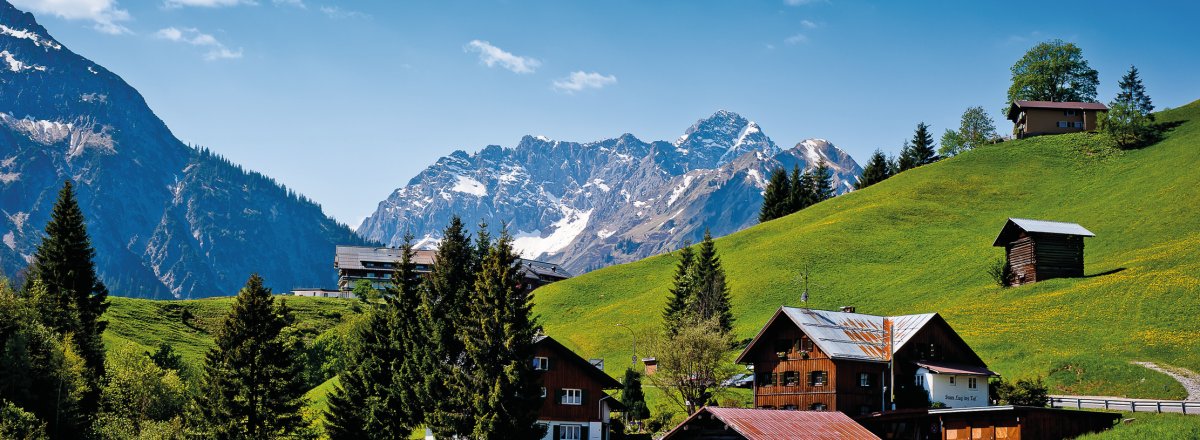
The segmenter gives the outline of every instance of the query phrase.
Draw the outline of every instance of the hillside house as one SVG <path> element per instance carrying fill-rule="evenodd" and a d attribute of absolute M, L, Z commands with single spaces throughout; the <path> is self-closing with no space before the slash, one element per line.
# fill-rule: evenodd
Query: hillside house
<path fill-rule="evenodd" d="M 552 338 L 544 335 L 536 339 L 536 351 L 533 363 L 535 369 L 541 371 L 544 401 L 537 422 L 546 425 L 547 431 L 542 440 L 606 440 L 608 436 L 610 412 L 624 410 L 620 402 L 608 395 L 604 390 L 619 389 L 621 384 L 592 363 L 573 352 Z"/>
<path fill-rule="evenodd" d="M 996 375 L 937 313 L 897 316 L 878 316 L 854 313 L 850 307 L 838 312 L 781 306 L 737 359 L 737 363 L 750 364 L 757 377 L 753 385 L 755 408 L 820 411 L 838 411 L 854 416 L 906 406 L 924 405 L 927 399 L 954 408 L 985 406 L 989 404 L 988 378 Z M 890 387 L 894 379 L 897 386 L 893 403 Z"/>
<path fill-rule="evenodd" d="M 711 407 L 703 407 L 664 436 L 662 440 L 765 440 L 788 439 L 823 440 L 876 440 L 880 438 L 841 412 L 793 411 Z"/>
<path fill-rule="evenodd" d="M 1008 285 L 1015 286 L 1059 277 L 1079 277 L 1084 275 L 1084 238 L 1096 235 L 1078 224 L 1059 222 L 1014 218 L 1009 218 L 992 245 L 1005 248 L 1007 279 Z"/>
<path fill-rule="evenodd" d="M 1081 102 L 1022 101 L 1014 101 L 1010 106 L 1007 113 L 1007 118 L 1014 123 L 1014 135 L 1019 138 L 1047 134 L 1056 134 L 1097 130 L 1098 124 L 1098 112 L 1108 112 L 1108 107 L 1100 103 Z"/>
<path fill-rule="evenodd" d="M 388 247 L 336 246 L 334 266 L 338 272 L 338 290 L 351 291 L 359 280 L 368 280 L 376 290 L 386 289 L 391 283 L 392 274 L 401 256 L 401 249 Z M 522 285 L 528 290 L 572 277 L 568 271 L 555 264 L 525 259 L 518 259 L 522 276 Z M 437 250 L 420 249 L 415 252 L 414 261 L 417 273 L 429 273 L 432 269 Z"/>

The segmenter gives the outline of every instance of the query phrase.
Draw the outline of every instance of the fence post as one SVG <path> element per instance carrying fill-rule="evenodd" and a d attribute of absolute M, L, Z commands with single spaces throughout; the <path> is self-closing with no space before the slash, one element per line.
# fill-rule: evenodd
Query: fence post
<path fill-rule="evenodd" d="M 1160 401 L 1158 402 L 1156 402 L 1157 408 L 1157 412 L 1160 413 L 1162 412 L 1162 402 Z"/>
<path fill-rule="evenodd" d="M 1078 409 L 1082 409 L 1082 399 L 1076 399 L 1077 403 L 1077 407 Z"/>
<path fill-rule="evenodd" d="M 1105 398 L 1104 403 L 1105 410 L 1108 410 L 1109 408 L 1109 400 Z"/>

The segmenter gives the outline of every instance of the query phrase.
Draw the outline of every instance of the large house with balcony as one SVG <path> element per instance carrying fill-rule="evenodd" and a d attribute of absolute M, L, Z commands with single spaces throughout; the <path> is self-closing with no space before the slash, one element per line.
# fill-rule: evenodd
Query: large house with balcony
<path fill-rule="evenodd" d="M 536 349 L 533 363 L 535 370 L 541 371 L 544 401 L 537 421 L 547 427 L 543 440 L 608 440 L 610 412 L 624 410 L 620 402 L 607 394 L 605 390 L 618 389 L 622 385 L 604 372 L 602 368 L 584 359 L 549 336 L 539 335 L 535 342 Z"/>
<path fill-rule="evenodd" d="M 1108 111 L 1107 107 L 1102 103 L 1082 102 L 1020 101 L 1014 101 L 1010 106 L 1007 112 L 1007 118 L 1014 123 L 1014 135 L 1019 138 L 1047 134 L 1057 134 L 1098 130 L 1098 113 Z"/>
<path fill-rule="evenodd" d="M 338 291 L 350 292 L 360 280 L 368 280 L 376 290 L 384 290 L 390 285 L 393 272 L 402 255 L 401 249 L 388 247 L 336 246 L 334 266 L 338 272 Z M 523 286 L 528 290 L 547 284 L 572 277 L 569 272 L 555 264 L 519 258 Z M 431 271 L 436 255 L 436 250 L 421 249 L 415 252 L 414 262 L 418 273 L 427 273 Z"/>
<path fill-rule="evenodd" d="M 754 390 L 755 408 L 822 411 L 838 411 L 855 416 L 910 406 L 924 407 L 927 402 L 939 402 L 950 408 L 988 406 L 988 378 L 996 376 L 941 316 L 935 313 L 897 316 L 879 316 L 855 313 L 849 306 L 839 312 L 789 307 L 781 307 L 740 355 L 736 362 L 751 365 L 755 373 Z M 895 394 L 890 387 L 895 382 Z"/>

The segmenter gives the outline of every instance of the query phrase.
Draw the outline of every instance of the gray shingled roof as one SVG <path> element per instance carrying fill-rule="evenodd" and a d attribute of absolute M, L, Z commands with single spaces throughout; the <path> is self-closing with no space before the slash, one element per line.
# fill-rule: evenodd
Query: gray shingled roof
<path fill-rule="evenodd" d="M 1004 239 L 1010 232 L 1011 226 L 1015 226 L 1027 232 L 1034 233 L 1069 235 L 1073 235 L 1089 237 L 1095 237 L 1095 234 L 1078 224 L 1074 223 L 1061 222 L 1016 218 L 1009 218 L 1004 227 L 994 242 L 993 246 L 1004 246 L 1009 240 Z"/>

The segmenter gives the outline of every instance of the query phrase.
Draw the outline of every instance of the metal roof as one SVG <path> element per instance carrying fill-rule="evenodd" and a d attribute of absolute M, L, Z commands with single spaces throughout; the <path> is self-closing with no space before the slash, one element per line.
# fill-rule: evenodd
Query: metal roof
<path fill-rule="evenodd" d="M 942 374 L 982 375 L 985 376 L 998 376 L 1000 375 L 984 367 L 968 365 L 964 364 L 947 362 L 925 361 L 914 362 L 917 366 L 925 368 L 935 373 Z"/>
<path fill-rule="evenodd" d="M 336 246 L 335 251 L 335 266 L 340 269 L 367 269 L 363 262 L 385 264 L 394 264 L 402 258 L 401 249 L 388 247 Z M 526 259 L 518 259 L 522 272 L 535 278 L 543 279 L 565 279 L 573 276 L 569 271 L 556 264 Z M 417 249 L 412 263 L 419 265 L 433 266 L 437 251 L 429 249 Z M 372 270 L 386 269 L 384 267 L 373 267 Z"/>
<path fill-rule="evenodd" d="M 843 413 L 835 411 L 803 411 L 710 407 L 703 407 L 662 438 L 668 440 L 678 436 L 683 437 L 688 424 L 699 418 L 711 417 L 718 420 L 748 440 L 783 440 L 787 439 L 820 440 L 848 439 L 853 440 L 879 440 L 879 437 L 875 435 Z"/>
<path fill-rule="evenodd" d="M 1003 246 L 1011 240 L 1004 238 L 1013 235 L 1012 227 L 1016 227 L 1027 232 L 1036 233 L 1067 235 L 1072 235 L 1090 237 L 1095 237 L 1095 234 L 1078 224 L 1073 223 L 1039 220 L 1016 218 L 1009 218 L 1004 227 L 998 235 L 992 246 Z"/>
<path fill-rule="evenodd" d="M 781 307 L 781 312 L 805 332 L 822 351 L 832 358 L 874 361 L 884 362 L 890 359 L 888 351 L 889 337 L 884 323 L 889 323 L 893 329 L 893 353 L 906 343 L 937 314 L 906 315 L 886 317 L 856 313 L 851 313 L 788 307 Z"/>
<path fill-rule="evenodd" d="M 1084 110 L 1105 111 L 1109 110 L 1104 104 L 1096 102 L 1064 102 L 1042 101 L 1014 101 L 1010 106 L 1007 115 L 1008 120 L 1013 120 L 1022 108 L 1054 109 L 1071 110 Z"/>

